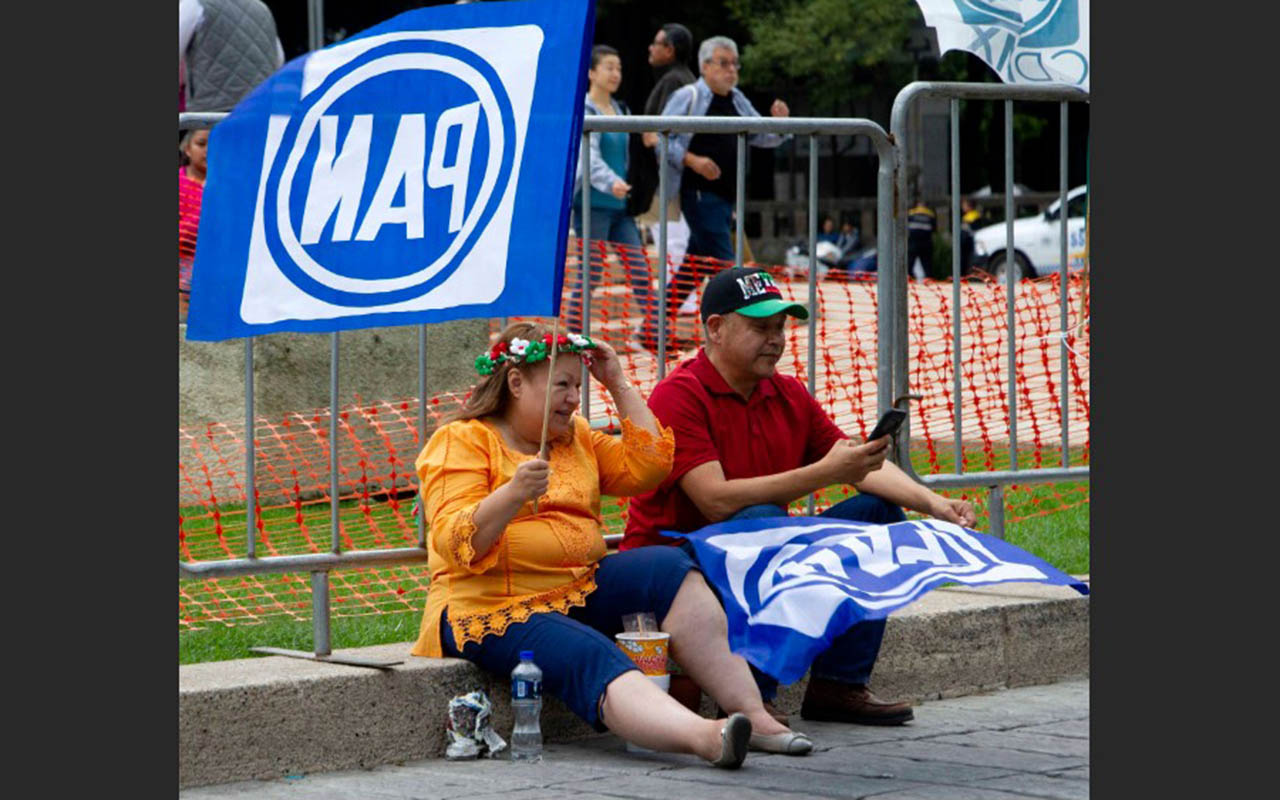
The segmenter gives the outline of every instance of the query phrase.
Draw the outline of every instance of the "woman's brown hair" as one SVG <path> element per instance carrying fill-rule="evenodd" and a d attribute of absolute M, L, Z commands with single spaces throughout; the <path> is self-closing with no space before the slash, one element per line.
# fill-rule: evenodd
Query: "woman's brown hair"
<path fill-rule="evenodd" d="M 500 415 L 505 412 L 510 396 L 507 374 L 513 369 L 520 369 L 527 377 L 536 365 L 514 365 L 509 361 L 502 361 L 490 375 L 482 376 L 461 408 L 445 415 L 440 424 L 446 424 L 453 421 L 474 419 L 492 415 Z M 542 338 L 550 333 L 550 329 L 538 323 L 516 322 L 504 329 L 495 345 L 500 342 L 509 344 L 514 337 L 530 341 Z"/>

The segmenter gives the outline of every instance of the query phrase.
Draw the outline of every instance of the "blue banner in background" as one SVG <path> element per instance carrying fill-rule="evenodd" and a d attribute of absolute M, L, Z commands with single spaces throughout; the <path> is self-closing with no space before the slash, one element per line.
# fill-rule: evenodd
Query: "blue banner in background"
<path fill-rule="evenodd" d="M 876 525 L 818 517 L 782 517 L 722 522 L 685 534 L 663 531 L 665 535 L 690 539 L 705 577 L 716 588 L 724 601 L 731 650 L 786 685 L 802 678 L 815 657 L 830 647 L 832 641 L 854 624 L 867 619 L 881 619 L 944 583 L 976 585 L 1029 581 L 1069 586 L 1086 595 L 1088 586 L 1024 550 L 988 535 L 935 519 Z"/>
<path fill-rule="evenodd" d="M 587 69 L 594 24 L 594 0 L 519 0 L 430 7 L 407 12 L 343 41 L 290 62 L 246 97 L 210 134 L 209 165 L 192 280 L 187 339 L 213 341 L 280 331 L 320 332 L 436 322 L 462 318 L 521 315 L 557 316 L 563 279 L 573 165 L 580 143 Z"/>

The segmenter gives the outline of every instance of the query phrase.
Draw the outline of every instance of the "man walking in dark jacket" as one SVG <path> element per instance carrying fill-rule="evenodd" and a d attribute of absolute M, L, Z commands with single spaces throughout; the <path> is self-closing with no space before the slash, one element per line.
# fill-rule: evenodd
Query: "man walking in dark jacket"
<path fill-rule="evenodd" d="M 657 81 L 646 101 L 643 112 L 647 115 L 659 115 L 672 93 L 682 86 L 692 83 L 697 80 L 688 66 L 692 48 L 692 35 L 686 27 L 678 23 L 668 23 L 658 31 L 648 49 L 648 62 L 654 70 Z M 649 134 L 648 147 L 656 146 L 657 133 Z"/>
<path fill-rule="evenodd" d="M 656 82 L 645 103 L 643 114 L 660 116 L 672 92 L 697 80 L 688 65 L 692 52 L 692 35 L 686 27 L 678 23 L 667 23 L 658 30 L 648 48 L 648 61 L 654 71 Z M 653 241 L 658 242 L 660 211 L 657 198 L 658 176 L 655 150 L 658 139 L 657 132 L 645 132 L 640 138 L 632 137 L 632 191 L 628 199 L 628 211 L 637 215 L 637 224 L 647 229 Z M 672 278 L 683 259 L 689 237 L 689 228 L 678 208 L 669 208 L 667 232 L 668 279 Z M 641 338 L 649 349 L 656 349 L 655 332 Z M 669 186 L 669 204 L 674 205 L 675 190 Z M 655 320 L 646 320 L 646 328 L 654 328 Z M 688 312 L 697 312 L 694 305 Z"/>
<path fill-rule="evenodd" d="M 672 92 L 683 86 L 688 86 L 697 79 L 689 68 L 689 56 L 694 46 L 694 39 L 687 28 L 678 22 L 669 22 L 657 30 L 649 47 L 649 64 L 657 81 L 644 104 L 644 113 L 653 116 L 660 115 Z M 631 199 L 641 223 L 653 229 L 654 240 L 658 238 L 658 206 L 653 200 L 658 191 L 658 161 L 654 156 L 653 148 L 658 146 L 658 133 L 647 131 L 640 138 L 639 145 L 646 148 L 643 154 L 631 154 L 631 163 L 636 165 L 636 175 L 631 190 Z M 676 235 L 680 242 L 680 253 L 673 253 L 673 260 L 678 264 L 684 255 L 684 243 L 689 237 L 689 230 L 680 219 L 680 227 L 685 228 L 684 236 Z M 667 252 L 671 252 L 671 235 L 675 230 L 668 229 Z M 681 216 L 668 214 L 668 221 L 675 223 Z"/>
<path fill-rule="evenodd" d="M 656 82 L 647 99 L 642 113 L 646 115 L 660 115 L 671 94 L 679 88 L 697 80 L 687 65 L 692 47 L 692 36 L 686 27 L 678 23 L 669 23 L 660 28 L 648 48 L 648 61 L 654 71 Z M 637 215 L 643 215 L 643 223 L 656 223 L 658 218 L 657 206 L 652 203 L 658 184 L 657 163 L 652 151 L 657 145 L 658 136 L 657 132 L 644 132 L 639 143 L 647 150 L 642 154 L 633 152 L 631 162 L 637 167 L 630 200 Z"/>

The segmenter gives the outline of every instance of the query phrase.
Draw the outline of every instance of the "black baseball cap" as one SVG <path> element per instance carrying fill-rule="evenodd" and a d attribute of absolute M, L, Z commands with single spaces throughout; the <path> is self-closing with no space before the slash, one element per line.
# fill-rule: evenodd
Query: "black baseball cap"
<path fill-rule="evenodd" d="M 725 314 L 733 312 L 756 318 L 766 317 L 783 312 L 801 320 L 807 320 L 810 314 L 804 305 L 783 299 L 781 291 L 766 270 L 758 268 L 733 267 L 720 272 L 709 280 L 702 295 L 701 304 L 701 318 L 704 323 L 713 314 Z"/>

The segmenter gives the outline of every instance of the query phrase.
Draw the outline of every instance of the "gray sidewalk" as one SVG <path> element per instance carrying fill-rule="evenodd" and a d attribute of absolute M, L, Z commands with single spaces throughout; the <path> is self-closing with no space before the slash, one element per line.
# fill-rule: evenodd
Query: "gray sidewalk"
<path fill-rule="evenodd" d="M 880 800 L 1051 798 L 1075 799 L 1089 797 L 1089 681 L 1077 680 L 922 703 L 916 707 L 916 721 L 895 729 L 792 720 L 796 729 L 811 733 L 817 749 L 808 757 L 751 754 L 741 770 L 725 771 L 706 766 L 697 757 L 662 754 L 643 756 L 625 753 L 621 739 L 608 735 L 573 743 L 546 745 L 543 762 L 530 766 L 501 759 L 464 762 L 425 760 L 361 770 L 303 775 L 268 781 L 251 781 L 189 789 L 179 795 L 187 800 L 221 800 L 225 798 L 319 798 L 375 800 L 443 799 L 488 800 L 511 797 L 516 800 L 617 798 L 763 800 L 792 797 L 874 797 Z"/>

